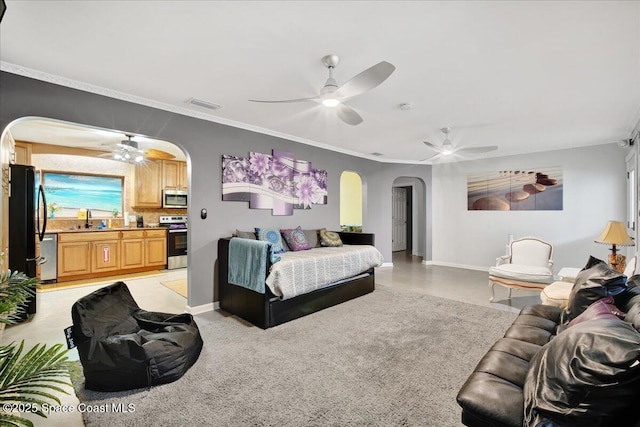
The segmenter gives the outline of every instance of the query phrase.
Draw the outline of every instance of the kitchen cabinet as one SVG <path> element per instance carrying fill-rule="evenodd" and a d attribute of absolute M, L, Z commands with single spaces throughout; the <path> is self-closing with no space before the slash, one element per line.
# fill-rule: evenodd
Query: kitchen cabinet
<path fill-rule="evenodd" d="M 165 266 L 167 261 L 166 242 L 166 230 L 162 229 L 163 230 L 145 230 L 145 266 Z"/>
<path fill-rule="evenodd" d="M 111 272 L 120 269 L 120 242 L 118 233 L 116 233 L 115 239 L 109 240 L 101 240 L 96 242 L 92 242 L 91 247 L 91 273 Z"/>
<path fill-rule="evenodd" d="M 134 207 L 143 208 L 161 208 L 162 204 L 162 161 L 148 161 L 135 165 L 135 174 Z"/>
<path fill-rule="evenodd" d="M 15 141 L 15 163 L 25 165 L 31 165 L 32 145 L 28 143 L 20 141 Z"/>
<path fill-rule="evenodd" d="M 154 270 L 166 267 L 166 229 L 145 229 L 138 230 L 63 232 L 58 234 L 58 280 L 63 279 L 67 280 Z"/>
<path fill-rule="evenodd" d="M 144 237 L 144 230 L 134 230 L 132 231 L 123 231 L 122 234 L 121 247 L 122 251 L 121 262 L 121 269 L 137 268 L 145 267 L 145 261 L 144 250 L 145 246 Z"/>
<path fill-rule="evenodd" d="M 166 189 L 183 191 L 187 191 L 188 186 L 187 183 L 187 171 L 186 162 L 169 160 L 163 160 L 163 181 L 162 188 Z"/>

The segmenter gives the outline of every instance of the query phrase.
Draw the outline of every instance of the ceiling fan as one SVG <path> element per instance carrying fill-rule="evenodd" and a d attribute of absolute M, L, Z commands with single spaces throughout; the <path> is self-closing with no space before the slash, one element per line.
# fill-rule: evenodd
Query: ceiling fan
<path fill-rule="evenodd" d="M 168 160 L 176 157 L 171 154 L 161 150 L 153 149 L 149 149 L 143 150 L 139 148 L 138 142 L 132 139 L 132 135 L 126 134 L 127 139 L 121 141 L 113 145 L 111 152 L 105 153 L 98 156 L 110 159 L 134 164 L 143 162 L 147 159 L 154 160 Z"/>
<path fill-rule="evenodd" d="M 336 108 L 338 117 L 344 122 L 350 125 L 357 125 L 362 123 L 363 119 L 357 111 L 344 103 L 351 98 L 364 93 L 376 87 L 386 80 L 395 70 L 395 66 L 385 61 L 380 62 L 375 65 L 358 74 L 341 86 L 339 86 L 333 76 L 333 71 L 340 61 L 338 55 L 326 55 L 321 60 L 324 66 L 328 68 L 329 72 L 329 76 L 321 90 L 318 96 L 303 98 L 283 100 L 258 100 L 250 99 L 249 102 L 274 103 L 286 103 L 312 101 L 322 103 L 325 107 L 332 108 Z"/>
<path fill-rule="evenodd" d="M 435 154 L 419 161 L 424 161 L 439 156 L 445 157 L 460 153 L 474 154 L 490 152 L 495 150 L 499 147 L 495 146 L 471 147 L 454 147 L 449 138 L 449 134 L 451 130 L 449 127 L 445 127 L 440 129 L 444 136 L 444 142 L 439 146 L 427 141 L 422 142 L 429 148 L 437 152 Z"/>

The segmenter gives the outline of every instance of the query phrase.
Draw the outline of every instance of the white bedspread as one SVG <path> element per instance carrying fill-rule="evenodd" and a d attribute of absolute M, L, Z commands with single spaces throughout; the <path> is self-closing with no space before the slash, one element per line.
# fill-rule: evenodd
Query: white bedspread
<path fill-rule="evenodd" d="M 279 254 L 281 260 L 273 265 L 266 280 L 266 284 L 274 294 L 284 300 L 319 289 L 338 281 L 354 276 L 371 268 L 380 266 L 383 261 L 382 255 L 375 247 L 367 245 L 345 245 L 341 247 L 324 247 L 295 252 L 291 251 Z"/>

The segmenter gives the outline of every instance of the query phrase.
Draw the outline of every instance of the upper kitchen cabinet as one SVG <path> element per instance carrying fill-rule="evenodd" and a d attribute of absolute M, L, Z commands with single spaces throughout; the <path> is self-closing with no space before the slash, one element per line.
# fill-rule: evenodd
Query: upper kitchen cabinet
<path fill-rule="evenodd" d="M 29 143 L 19 141 L 15 141 L 15 163 L 25 165 L 31 165 L 32 145 Z"/>
<path fill-rule="evenodd" d="M 187 171 L 186 162 L 171 160 L 163 160 L 163 183 L 162 188 L 166 190 L 172 190 L 187 191 Z"/>
<path fill-rule="evenodd" d="M 163 166 L 161 161 L 147 161 L 140 164 L 136 164 L 135 177 L 134 207 L 143 208 L 162 208 L 162 202 Z"/>

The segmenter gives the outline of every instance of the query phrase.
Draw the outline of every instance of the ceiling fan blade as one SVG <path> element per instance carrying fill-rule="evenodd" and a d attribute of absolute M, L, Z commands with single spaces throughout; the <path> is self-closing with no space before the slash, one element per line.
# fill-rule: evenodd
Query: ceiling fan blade
<path fill-rule="evenodd" d="M 337 93 L 343 98 L 350 98 L 368 91 L 376 87 L 386 80 L 391 75 L 396 67 L 386 61 L 382 61 L 355 76 L 338 88 Z"/>
<path fill-rule="evenodd" d="M 437 154 L 434 154 L 430 156 L 419 160 L 420 162 L 432 159 L 436 157 L 440 156 L 440 153 L 435 153 Z"/>
<path fill-rule="evenodd" d="M 363 122 L 363 118 L 352 108 L 344 104 L 340 104 L 337 108 L 337 114 L 340 119 L 344 122 L 350 125 L 357 125 Z"/>
<path fill-rule="evenodd" d="M 483 147 L 466 147 L 456 150 L 457 152 L 474 153 L 484 153 L 496 150 L 499 148 L 496 146 L 485 146 Z"/>
<path fill-rule="evenodd" d="M 317 97 L 311 97 L 307 98 L 294 99 L 284 100 L 255 100 L 251 99 L 247 101 L 253 102 L 266 103 L 293 103 L 298 102 L 313 101 L 317 101 L 321 98 Z"/>
<path fill-rule="evenodd" d="M 427 141 L 423 141 L 423 142 L 428 148 L 439 151 L 441 150 L 441 147 L 435 145 Z"/>

